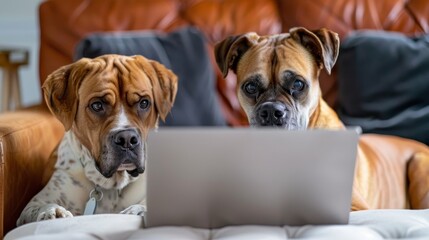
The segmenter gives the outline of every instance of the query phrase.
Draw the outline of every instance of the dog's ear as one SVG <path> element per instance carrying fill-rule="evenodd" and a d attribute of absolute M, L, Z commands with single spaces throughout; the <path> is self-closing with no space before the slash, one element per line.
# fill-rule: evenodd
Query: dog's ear
<path fill-rule="evenodd" d="M 72 64 L 61 67 L 49 75 L 42 86 L 45 102 L 50 110 L 62 123 L 67 131 L 71 128 L 78 108 L 78 89 L 84 77 L 89 70 L 85 67 L 89 60 L 87 59 L 82 59 L 77 62 Z"/>
<path fill-rule="evenodd" d="M 324 66 L 329 75 L 338 57 L 340 41 L 339 40 L 338 34 L 327 29 L 323 28 L 318 30 L 310 31 L 305 28 L 299 27 L 290 29 L 290 36 L 296 41 L 303 45 L 316 59 L 320 67 Z"/>
<path fill-rule="evenodd" d="M 224 78 L 226 77 L 229 69 L 233 70 L 235 74 L 236 72 L 238 63 L 240 59 L 247 50 L 256 42 L 259 37 L 256 33 L 252 32 L 250 33 L 228 37 L 215 45 L 215 56 L 218 66 L 222 72 Z"/>
<path fill-rule="evenodd" d="M 149 61 L 153 68 L 154 72 L 149 76 L 152 86 L 152 90 L 154 98 L 155 103 L 154 104 L 157 111 L 161 119 L 164 121 L 166 117 L 170 111 L 172 107 L 177 93 L 178 85 L 178 79 L 176 75 L 172 71 L 168 69 L 163 65 L 155 61 Z"/>

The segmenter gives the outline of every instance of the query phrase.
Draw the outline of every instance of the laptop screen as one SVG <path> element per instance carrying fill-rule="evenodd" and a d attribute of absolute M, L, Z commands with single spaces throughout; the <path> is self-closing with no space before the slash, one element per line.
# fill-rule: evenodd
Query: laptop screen
<path fill-rule="evenodd" d="M 228 128 L 165 128 L 150 133 L 148 138 L 147 181 L 147 226 L 161 226 L 165 225 L 188 226 L 203 228 L 216 228 L 232 225 L 293 225 L 316 224 L 347 224 L 351 202 L 351 195 L 358 138 L 359 134 L 356 130 L 344 130 L 340 131 L 326 130 L 284 131 L 276 129 Z"/>

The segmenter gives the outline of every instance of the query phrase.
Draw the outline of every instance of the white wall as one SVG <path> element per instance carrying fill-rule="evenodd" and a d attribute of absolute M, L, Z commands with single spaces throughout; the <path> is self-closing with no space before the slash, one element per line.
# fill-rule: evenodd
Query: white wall
<path fill-rule="evenodd" d="M 26 67 L 21 68 L 20 72 L 21 96 L 21 101 L 24 106 L 30 106 L 41 102 L 41 93 L 38 75 L 39 34 L 38 25 L 38 6 L 42 0 L 0 0 L 0 47 L 20 47 L 28 49 L 30 52 L 30 64 Z M 2 77 L 0 77 L 1 81 L 0 90 L 0 95 L 3 82 Z"/>

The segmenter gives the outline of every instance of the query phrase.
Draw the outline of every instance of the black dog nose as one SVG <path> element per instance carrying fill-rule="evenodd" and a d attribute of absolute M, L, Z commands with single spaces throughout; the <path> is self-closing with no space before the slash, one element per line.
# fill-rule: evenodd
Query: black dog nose
<path fill-rule="evenodd" d="M 276 102 L 268 102 L 261 104 L 257 111 L 257 119 L 260 125 L 263 126 L 284 126 L 285 124 L 286 112 L 286 108 L 284 104 Z"/>
<path fill-rule="evenodd" d="M 125 149 L 133 149 L 140 144 L 140 140 L 139 135 L 136 130 L 132 129 L 128 129 L 130 130 L 121 130 L 115 134 L 114 133 L 113 139 L 114 143 L 119 146 Z"/>

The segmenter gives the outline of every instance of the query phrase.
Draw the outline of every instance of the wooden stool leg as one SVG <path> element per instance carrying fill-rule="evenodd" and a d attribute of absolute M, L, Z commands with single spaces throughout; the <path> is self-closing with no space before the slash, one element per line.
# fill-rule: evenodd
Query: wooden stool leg
<path fill-rule="evenodd" d="M 1 111 L 5 111 L 9 110 L 10 106 L 10 101 L 9 103 L 10 97 L 10 92 L 11 94 L 10 87 L 11 82 L 10 75 L 10 69 L 8 68 L 3 68 L 3 81 L 2 92 L 3 90 L 2 99 L 2 107 Z"/>
<path fill-rule="evenodd" d="M 11 86 L 12 92 L 11 90 L 12 96 L 12 100 L 14 103 L 14 109 L 18 109 L 21 108 L 21 104 L 20 87 L 18 67 L 14 67 L 11 72 L 11 76 L 10 78 L 12 82 L 11 81 Z"/>

